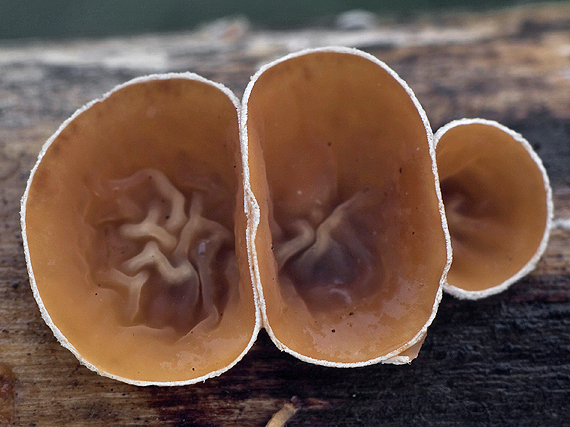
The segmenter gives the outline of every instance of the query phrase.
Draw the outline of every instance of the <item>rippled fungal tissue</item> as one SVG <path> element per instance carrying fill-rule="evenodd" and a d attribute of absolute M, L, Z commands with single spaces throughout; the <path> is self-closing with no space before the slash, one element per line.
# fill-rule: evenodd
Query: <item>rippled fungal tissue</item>
<path fill-rule="evenodd" d="M 436 155 L 442 190 L 453 250 L 453 262 L 443 289 L 460 298 L 479 299 L 502 291 L 534 269 L 546 247 L 551 227 L 553 207 L 552 194 L 547 173 L 540 159 L 529 143 L 521 135 L 494 121 L 479 119 L 461 119 L 449 123 L 435 133 Z"/>
<path fill-rule="evenodd" d="M 409 87 L 392 70 L 372 56 L 353 49 L 327 48 L 294 53 L 260 69 L 246 89 L 242 106 L 229 89 L 193 74 L 152 75 L 130 81 L 74 113 L 44 145 L 22 200 L 22 227 L 31 285 L 42 315 L 59 341 L 85 365 L 103 375 L 137 385 L 187 385 L 218 375 L 236 364 L 252 346 L 262 326 L 279 348 L 307 362 L 338 367 L 361 366 L 379 362 L 406 363 L 414 358 L 436 313 L 450 260 L 450 243 L 438 181 L 433 138 L 426 115 Z"/>
<path fill-rule="evenodd" d="M 245 239 L 245 223 L 238 120 L 239 102 L 228 89 L 191 74 L 168 74 L 137 79 L 121 86 L 75 113 L 46 143 L 33 170 L 23 199 L 22 216 L 26 252 L 32 288 L 44 318 L 62 344 L 69 349 L 88 367 L 110 377 L 136 384 L 183 384 L 199 381 L 222 372 L 237 362 L 253 344 L 259 323 L 253 288 L 250 280 Z"/>

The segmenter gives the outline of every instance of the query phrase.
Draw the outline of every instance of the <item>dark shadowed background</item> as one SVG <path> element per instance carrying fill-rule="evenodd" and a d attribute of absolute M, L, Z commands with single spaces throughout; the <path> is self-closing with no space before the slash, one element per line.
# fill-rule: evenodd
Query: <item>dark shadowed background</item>
<path fill-rule="evenodd" d="M 326 24 L 328 18 L 347 10 L 362 9 L 383 15 L 397 16 L 401 18 L 428 10 L 448 9 L 479 10 L 514 6 L 531 3 L 524 0 L 316 0 L 294 0 L 284 1 L 250 0 L 236 1 L 230 0 L 54 0 L 0 0 L 0 39 L 9 39 L 34 37 L 53 38 L 85 36 L 94 37 L 152 32 L 175 31 L 192 29 L 203 22 L 231 15 L 244 15 L 255 25 L 263 27 L 287 27 L 305 25 Z"/>

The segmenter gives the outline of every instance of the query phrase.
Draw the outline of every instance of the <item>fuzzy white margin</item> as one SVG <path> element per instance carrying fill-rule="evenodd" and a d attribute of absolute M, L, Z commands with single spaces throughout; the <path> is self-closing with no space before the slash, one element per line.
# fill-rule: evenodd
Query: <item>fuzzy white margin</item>
<path fill-rule="evenodd" d="M 157 385 L 162 386 L 179 386 L 197 383 L 213 377 L 218 376 L 231 368 L 241 360 L 253 345 L 261 328 L 261 321 L 257 296 L 257 289 L 253 287 L 255 302 L 255 326 L 250 340 L 243 352 L 233 361 L 228 365 L 218 370 L 197 378 L 189 380 L 164 382 L 158 381 L 141 381 L 122 377 L 104 371 L 83 358 L 73 345 L 57 327 L 52 320 L 44 304 L 37 286 L 32 267 L 30 254 L 27 240 L 26 217 L 26 204 L 35 173 L 45 154 L 53 142 L 66 127 L 77 117 L 90 109 L 93 105 L 104 101 L 114 93 L 128 86 L 156 80 L 181 79 L 186 79 L 208 84 L 223 92 L 231 101 L 235 107 L 239 125 L 240 115 L 240 101 L 231 90 L 221 84 L 211 81 L 193 73 L 187 72 L 185 73 L 175 73 L 153 74 L 135 78 L 115 87 L 100 98 L 93 100 L 79 109 L 61 125 L 57 131 L 46 141 L 39 154 L 37 161 L 30 174 L 25 191 L 21 200 L 21 206 L 20 217 L 24 250 L 30 282 L 34 297 L 39 307 L 43 319 L 50 328 L 61 345 L 71 351 L 83 365 L 101 375 L 127 383 L 139 386 Z"/>
<path fill-rule="evenodd" d="M 243 156 L 245 197 L 246 212 L 248 219 L 247 235 L 248 253 L 250 260 L 250 270 L 253 283 L 257 286 L 259 301 L 263 318 L 263 326 L 267 331 L 272 340 L 279 349 L 286 352 L 303 361 L 314 364 L 332 367 L 359 367 L 379 363 L 405 364 L 411 362 L 412 358 L 407 355 L 400 354 L 424 338 L 428 328 L 434 320 L 442 295 L 442 287 L 446 280 L 447 273 L 450 267 L 452 258 L 450 237 L 439 185 L 439 177 L 435 157 L 435 148 L 432 129 L 426 114 L 413 92 L 406 82 L 384 63 L 373 56 L 357 49 L 338 46 L 308 49 L 289 54 L 260 68 L 250 81 L 245 90 L 242 100 L 242 115 L 240 123 L 241 152 Z M 296 352 L 284 345 L 275 335 L 267 319 L 266 308 L 260 274 L 257 262 L 255 239 L 261 216 L 259 206 L 251 188 L 249 170 L 247 125 L 248 117 L 248 102 L 255 83 L 265 71 L 289 59 L 311 54 L 316 52 L 329 52 L 359 56 L 376 64 L 391 75 L 404 89 L 413 102 L 424 125 L 427 137 L 429 152 L 432 162 L 432 168 L 440 215 L 446 243 L 447 259 L 433 303 L 431 315 L 419 332 L 408 342 L 397 349 L 385 355 L 362 362 L 346 363 L 334 362 L 312 358 Z"/>
<path fill-rule="evenodd" d="M 526 275 L 534 269 L 545 250 L 549 239 L 550 232 L 553 226 L 553 206 L 552 191 L 547 173 L 540 158 L 526 139 L 520 134 L 497 122 L 492 120 L 477 118 L 464 118 L 456 120 L 450 122 L 438 129 L 434 137 L 436 146 L 443 135 L 449 130 L 459 126 L 474 124 L 480 124 L 495 127 L 509 135 L 525 149 L 540 171 L 543 178 L 546 195 L 546 202 L 547 214 L 543 237 L 535 253 L 532 257 L 518 272 L 508 279 L 500 284 L 485 290 L 479 291 L 469 291 L 450 285 L 446 282 L 443 289 L 448 293 L 458 298 L 476 300 L 499 293 L 507 289 L 511 285 Z"/>

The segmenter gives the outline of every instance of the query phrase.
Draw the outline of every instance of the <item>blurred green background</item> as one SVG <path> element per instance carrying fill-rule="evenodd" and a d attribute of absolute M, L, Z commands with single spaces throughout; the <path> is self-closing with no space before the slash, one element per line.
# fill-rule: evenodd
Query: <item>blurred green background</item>
<path fill-rule="evenodd" d="M 47 38 L 76 37 L 97 37 L 109 35 L 121 35 L 152 32 L 189 30 L 204 22 L 231 15 L 245 15 L 256 27 L 291 27 L 318 23 L 341 12 L 353 9 L 362 9 L 376 13 L 403 16 L 428 10 L 448 9 L 481 10 L 519 5 L 532 2 L 521 0 L 387 0 L 288 0 L 281 1 L 261 0 L 58 0 L 0 0 L 0 39 L 10 39 L 36 37 Z"/>

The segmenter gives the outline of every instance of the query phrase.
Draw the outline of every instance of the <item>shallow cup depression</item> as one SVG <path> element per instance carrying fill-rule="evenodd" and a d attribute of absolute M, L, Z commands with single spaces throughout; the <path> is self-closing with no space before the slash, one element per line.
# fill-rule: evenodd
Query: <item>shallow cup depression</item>
<path fill-rule="evenodd" d="M 262 68 L 252 80 L 246 91 L 242 116 L 242 139 L 249 175 L 245 187 L 258 204 L 259 226 L 251 228 L 250 249 L 266 327 L 278 346 L 308 362 L 340 366 L 356 366 L 380 361 L 407 362 L 410 357 L 396 358 L 423 338 L 439 304 L 441 281 L 449 264 L 448 242 L 435 171 L 432 135 L 424 113 L 411 91 L 391 70 L 375 58 L 353 49 L 327 48 L 296 53 Z"/>
<path fill-rule="evenodd" d="M 221 373 L 239 360 L 252 345 L 257 331 L 254 297 L 245 254 L 243 198 L 238 137 L 238 102 L 229 90 L 192 74 L 148 76 L 128 83 L 74 114 L 46 144 L 34 169 L 23 200 L 22 219 L 32 288 L 44 317 L 62 344 L 72 350 L 83 363 L 100 373 L 135 384 L 188 384 Z"/>
<path fill-rule="evenodd" d="M 479 119 L 462 119 L 448 123 L 436 132 L 436 151 L 442 191 L 451 235 L 454 257 L 444 289 L 461 298 L 477 299 L 500 292 L 532 270 L 545 250 L 549 235 L 553 211 L 552 193 L 546 171 L 540 159 L 526 140 L 519 134 L 494 121 Z"/>

